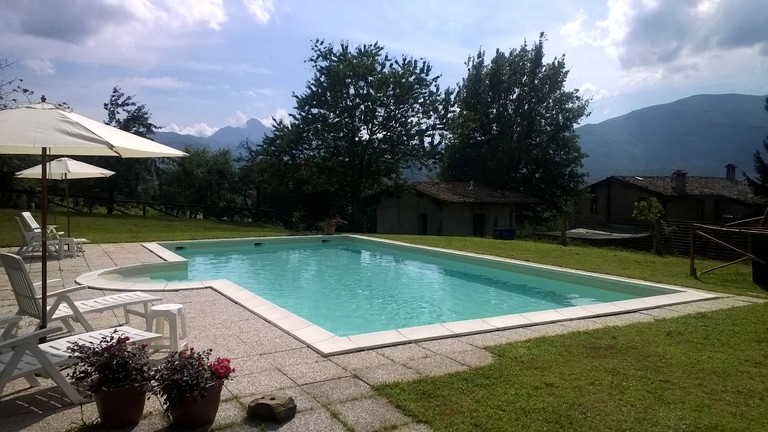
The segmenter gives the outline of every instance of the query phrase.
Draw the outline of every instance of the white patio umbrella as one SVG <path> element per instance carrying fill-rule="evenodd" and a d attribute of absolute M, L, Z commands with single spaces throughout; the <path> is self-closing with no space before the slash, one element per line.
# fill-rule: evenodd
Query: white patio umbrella
<path fill-rule="evenodd" d="M 40 154 L 42 186 L 41 191 L 41 224 L 44 230 L 47 225 L 47 165 L 49 155 L 71 155 L 137 157 L 178 157 L 187 156 L 184 152 L 129 133 L 44 102 L 36 104 L 22 105 L 9 109 L 0 111 L 0 154 Z M 42 261 L 42 282 L 41 290 L 43 311 L 47 310 L 47 256 Z M 42 313 L 41 328 L 47 327 L 47 315 Z M 42 235 L 42 250 L 46 251 L 46 236 Z"/>
<path fill-rule="evenodd" d="M 48 162 L 47 171 L 47 179 L 63 181 L 65 186 L 65 199 L 67 222 L 67 237 L 71 237 L 70 226 L 70 216 L 68 202 L 68 188 L 69 180 L 75 179 L 96 178 L 105 178 L 115 174 L 115 172 L 99 167 L 69 158 L 64 157 Z M 16 176 L 22 178 L 31 178 L 42 179 L 42 164 L 15 173 Z"/>

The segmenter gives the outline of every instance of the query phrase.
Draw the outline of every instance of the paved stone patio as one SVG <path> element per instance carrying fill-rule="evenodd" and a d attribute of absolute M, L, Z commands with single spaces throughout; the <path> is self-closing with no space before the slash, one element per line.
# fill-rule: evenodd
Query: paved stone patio
<path fill-rule="evenodd" d="M 252 430 L 285 431 L 385 431 L 414 432 L 431 430 L 425 425 L 416 423 L 373 392 L 372 386 L 383 383 L 407 380 L 456 372 L 490 363 L 494 359 L 484 348 L 493 345 L 608 326 L 661 319 L 687 314 L 745 305 L 762 301 L 747 297 L 725 297 L 701 302 L 677 305 L 620 315 L 578 320 L 415 343 L 323 358 L 286 333 L 211 289 L 159 293 L 165 303 L 182 303 L 188 318 L 191 344 L 200 349 L 212 348 L 214 356 L 230 357 L 237 370 L 235 378 L 226 382 L 221 404 L 213 429 L 229 431 Z M 17 380 L 7 385 L 0 402 L 0 431 L 43 431 L 76 430 L 98 419 L 94 402 L 74 406 L 49 380 L 42 380 L 43 387 L 29 388 L 25 380 Z M 131 264 L 159 262 L 159 258 L 137 243 L 123 244 L 91 244 L 85 246 L 85 257 L 48 261 L 48 279 L 62 279 L 51 284 L 49 290 L 72 286 L 77 276 L 90 271 Z M 248 402 L 266 392 L 283 390 L 295 399 L 299 411 L 294 419 L 283 424 L 264 424 L 246 419 L 245 411 Z M 167 429 L 168 424 L 158 400 L 154 397 L 147 402 L 144 419 L 133 431 L 155 431 Z M 0 269 L 0 316 L 16 313 L 16 304 L 4 271 Z M 122 311 L 118 310 L 87 316 L 96 328 L 113 327 L 124 323 Z M 33 280 L 41 280 L 40 257 L 26 260 Z M 76 301 L 111 293 L 84 289 L 71 295 Z M 36 323 L 25 318 L 21 332 L 30 332 Z M 143 329 L 144 323 L 133 318 L 132 326 Z"/>

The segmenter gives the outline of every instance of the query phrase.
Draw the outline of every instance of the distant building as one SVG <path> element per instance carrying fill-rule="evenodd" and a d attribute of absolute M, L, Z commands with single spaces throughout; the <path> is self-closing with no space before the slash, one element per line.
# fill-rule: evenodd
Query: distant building
<path fill-rule="evenodd" d="M 762 215 L 768 205 L 768 200 L 754 195 L 746 183 L 736 179 L 736 165 L 727 164 L 725 177 L 706 177 L 688 176 L 685 171 L 677 170 L 669 176 L 610 176 L 589 186 L 590 195 L 579 202 L 576 212 L 580 226 L 595 226 L 631 223 L 634 203 L 654 197 L 661 203 L 665 211 L 664 218 L 670 220 L 680 220 L 719 224 Z"/>
<path fill-rule="evenodd" d="M 402 191 L 387 193 L 381 196 L 377 209 L 377 233 L 465 236 L 491 236 L 494 228 L 516 228 L 516 213 L 523 207 L 539 203 L 539 200 L 521 193 L 490 188 L 471 182 L 413 182 Z"/>

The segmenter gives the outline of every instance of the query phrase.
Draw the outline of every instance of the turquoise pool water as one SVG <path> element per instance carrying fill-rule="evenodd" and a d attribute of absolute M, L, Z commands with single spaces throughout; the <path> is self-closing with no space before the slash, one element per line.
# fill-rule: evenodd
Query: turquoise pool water
<path fill-rule="evenodd" d="M 304 242 L 240 242 L 223 248 L 220 241 L 212 247 L 197 243 L 193 245 L 161 244 L 189 261 L 187 273 L 152 274 L 153 279 L 172 280 L 198 280 L 227 279 L 285 309 L 339 336 L 344 336 L 416 326 L 624 300 L 673 292 L 665 289 L 571 275 L 480 259 L 459 257 L 448 254 L 416 251 L 411 248 L 385 245 L 372 241 L 333 240 L 324 244 L 317 240 Z"/>

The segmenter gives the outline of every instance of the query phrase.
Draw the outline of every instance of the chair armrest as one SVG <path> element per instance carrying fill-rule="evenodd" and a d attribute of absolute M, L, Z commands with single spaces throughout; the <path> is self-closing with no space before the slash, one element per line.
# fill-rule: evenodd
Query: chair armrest
<path fill-rule="evenodd" d="M 24 318 L 20 315 L 10 315 L 12 316 L 0 317 L 0 326 L 5 326 L 9 324 L 21 322 L 20 321 Z"/>
<path fill-rule="evenodd" d="M 48 292 L 48 297 L 51 297 L 81 290 L 85 289 L 88 287 L 85 285 L 77 285 L 68 288 L 60 289 L 62 290 L 52 291 Z"/>
<path fill-rule="evenodd" d="M 48 282 L 48 283 L 61 281 L 61 279 L 51 279 L 46 281 Z M 35 286 L 38 287 L 42 285 L 42 282 L 38 282 L 34 283 Z"/>
<path fill-rule="evenodd" d="M 37 345 L 40 338 L 57 333 L 63 329 L 60 327 L 51 327 L 44 329 L 40 330 L 21 336 L 16 337 L 5 341 L 0 342 L 0 353 L 6 349 L 11 349 L 22 344 L 32 342 Z"/>
<path fill-rule="evenodd" d="M 75 286 L 55 291 L 50 291 L 46 294 L 49 299 L 58 295 L 62 295 L 88 288 L 84 285 L 77 285 Z M 42 294 L 39 294 L 34 297 L 38 300 L 42 299 Z M 39 286 L 38 283 L 34 285 Z M 59 280 L 61 279 L 56 279 Z"/>

